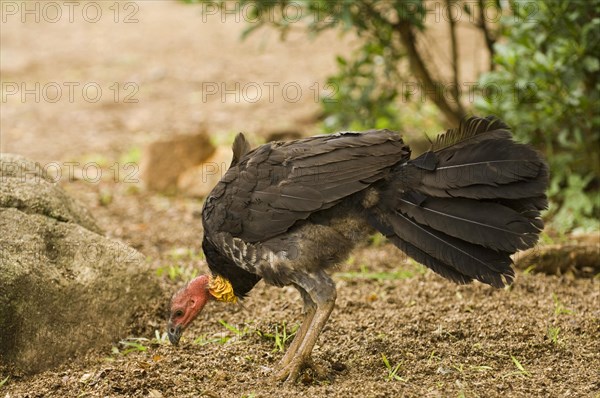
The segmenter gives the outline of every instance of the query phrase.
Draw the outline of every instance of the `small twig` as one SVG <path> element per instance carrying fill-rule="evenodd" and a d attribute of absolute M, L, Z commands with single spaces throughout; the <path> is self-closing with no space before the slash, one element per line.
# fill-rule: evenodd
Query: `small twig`
<path fill-rule="evenodd" d="M 477 26 L 483 31 L 485 40 L 490 56 L 490 70 L 495 70 L 495 65 L 493 60 L 495 53 L 494 47 L 496 40 L 492 35 L 490 30 L 487 24 L 485 16 L 484 3 L 485 0 L 478 0 L 479 16 L 479 23 Z"/>
<path fill-rule="evenodd" d="M 454 99 L 456 103 L 458 110 L 462 113 L 464 113 L 464 110 L 460 101 L 459 94 L 459 77 L 458 54 L 458 46 L 456 30 L 456 22 L 452 16 L 452 4 L 455 0 L 446 0 L 446 4 L 447 12 L 449 19 L 449 23 L 451 43 L 451 64 L 453 76 L 453 86 L 451 91 Z"/>
<path fill-rule="evenodd" d="M 445 96 L 440 94 L 440 83 L 433 78 L 421 54 L 417 48 L 417 39 L 413 28 L 409 22 L 401 18 L 396 23 L 389 20 L 374 8 L 374 3 L 363 2 L 361 6 L 366 16 L 366 20 L 378 20 L 393 27 L 395 31 L 399 34 L 402 45 L 406 51 L 412 72 L 423 86 L 423 90 L 426 94 L 436 105 L 444 115 L 450 124 L 455 125 L 459 125 L 461 120 L 467 115 L 457 101 L 458 107 L 453 107 L 447 100 Z"/>
<path fill-rule="evenodd" d="M 458 125 L 462 119 L 466 116 L 460 109 L 453 108 L 447 101 L 443 95 L 437 95 L 439 88 L 439 83 L 435 82 L 416 47 L 416 38 L 413 30 L 409 23 L 405 21 L 400 21 L 394 25 L 400 36 L 403 45 L 407 52 L 412 71 L 424 86 L 425 93 L 429 96 L 442 112 L 451 125 Z"/>

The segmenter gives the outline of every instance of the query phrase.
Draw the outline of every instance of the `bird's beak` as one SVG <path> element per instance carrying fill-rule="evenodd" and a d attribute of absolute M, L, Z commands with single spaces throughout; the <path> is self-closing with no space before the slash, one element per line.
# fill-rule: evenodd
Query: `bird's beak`
<path fill-rule="evenodd" d="M 182 330 L 181 325 L 174 326 L 171 322 L 169 322 L 168 327 L 167 333 L 170 341 L 172 345 L 177 345 L 180 339 L 182 334 Z"/>

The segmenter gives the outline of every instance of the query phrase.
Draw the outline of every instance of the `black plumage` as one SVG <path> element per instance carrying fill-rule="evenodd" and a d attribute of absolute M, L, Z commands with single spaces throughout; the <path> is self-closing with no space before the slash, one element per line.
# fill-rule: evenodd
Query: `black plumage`
<path fill-rule="evenodd" d="M 283 361 L 282 376 L 295 376 L 301 364 L 306 361 L 316 337 L 326 320 L 335 300 L 335 286 L 324 270 L 344 260 L 355 245 L 375 231 L 380 232 L 407 254 L 444 277 L 459 283 L 466 283 L 475 279 L 496 287 L 510 283 L 514 277 L 510 254 L 533 246 L 543 225 L 539 214 L 547 205 L 544 191 L 548 183 L 548 170 L 545 162 L 531 147 L 513 142 L 509 128 L 498 119 L 474 117 L 440 136 L 429 151 L 411 161 L 409 149 L 398 134 L 387 130 L 375 130 L 362 133 L 348 132 L 284 142 L 267 143 L 251 151 L 242 134 L 235 139 L 233 164 L 206 200 L 203 212 L 205 236 L 203 246 L 211 272 L 229 279 L 237 296 L 244 297 L 261 278 L 276 286 L 293 285 L 301 292 L 307 313 L 306 330 L 299 334 Z"/>

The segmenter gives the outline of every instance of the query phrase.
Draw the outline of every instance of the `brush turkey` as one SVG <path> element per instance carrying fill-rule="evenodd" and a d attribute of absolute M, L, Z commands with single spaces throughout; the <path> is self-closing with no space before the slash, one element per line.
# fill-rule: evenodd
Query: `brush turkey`
<path fill-rule="evenodd" d="M 311 351 L 333 308 L 336 298 L 336 286 L 327 271 L 346 259 L 355 245 L 378 231 L 409 256 L 451 281 L 462 284 L 476 280 L 499 288 L 511 283 L 514 277 L 511 254 L 534 246 L 543 227 L 539 212 L 547 207 L 548 168 L 545 162 L 533 148 L 514 141 L 508 126 L 498 119 L 471 117 L 458 127 L 440 135 L 427 152 L 412 160 L 410 150 L 399 134 L 388 130 L 337 133 L 284 142 L 270 142 L 252 150 L 242 134 L 237 136 L 233 145 L 233 158 L 230 168 L 206 199 L 203 210 L 204 237 L 202 245 L 211 274 L 197 277 L 172 297 L 168 331 L 171 342 L 177 344 L 183 331 L 210 300 L 233 301 L 245 297 L 261 279 L 272 286 L 295 286 L 304 301 L 304 319 L 274 376 L 279 380 L 294 381 L 304 366 L 310 366 Z"/>

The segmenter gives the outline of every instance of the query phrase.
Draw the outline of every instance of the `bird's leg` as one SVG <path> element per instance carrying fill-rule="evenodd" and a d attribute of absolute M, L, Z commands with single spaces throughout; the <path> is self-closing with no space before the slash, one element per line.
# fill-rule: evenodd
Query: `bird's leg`
<path fill-rule="evenodd" d="M 286 365 L 282 367 L 275 377 L 278 381 L 284 381 L 294 383 L 301 370 L 305 367 L 314 365 L 310 357 L 313 348 L 321 331 L 326 323 L 334 306 L 334 300 L 321 305 L 317 305 L 317 309 L 314 317 L 302 342 L 293 356 Z"/>
<path fill-rule="evenodd" d="M 306 331 L 301 343 L 287 364 L 285 364 L 275 376 L 276 380 L 294 383 L 301 370 L 306 366 L 313 366 L 312 362 L 310 358 L 312 350 L 334 307 L 336 296 L 335 286 L 332 280 L 323 272 L 316 283 L 311 290 L 307 289 L 313 301 L 316 302 L 317 307 L 312 320 Z"/>
<path fill-rule="evenodd" d="M 304 313 L 304 318 L 300 327 L 296 332 L 294 339 L 279 363 L 279 367 L 283 368 L 289 364 L 303 341 L 310 327 L 316 311 L 316 305 L 307 292 L 298 286 L 296 286 L 302 296 L 304 303 L 303 311 Z"/>
<path fill-rule="evenodd" d="M 291 383 L 295 382 L 301 370 L 307 366 L 314 367 L 311 357 L 311 353 L 320 333 L 327 321 L 331 312 L 332 312 L 335 302 L 331 301 L 322 305 L 323 306 L 318 305 L 314 318 L 304 339 L 294 356 L 290 361 L 277 375 L 277 379 L 281 381 L 285 380 L 286 382 Z"/>

